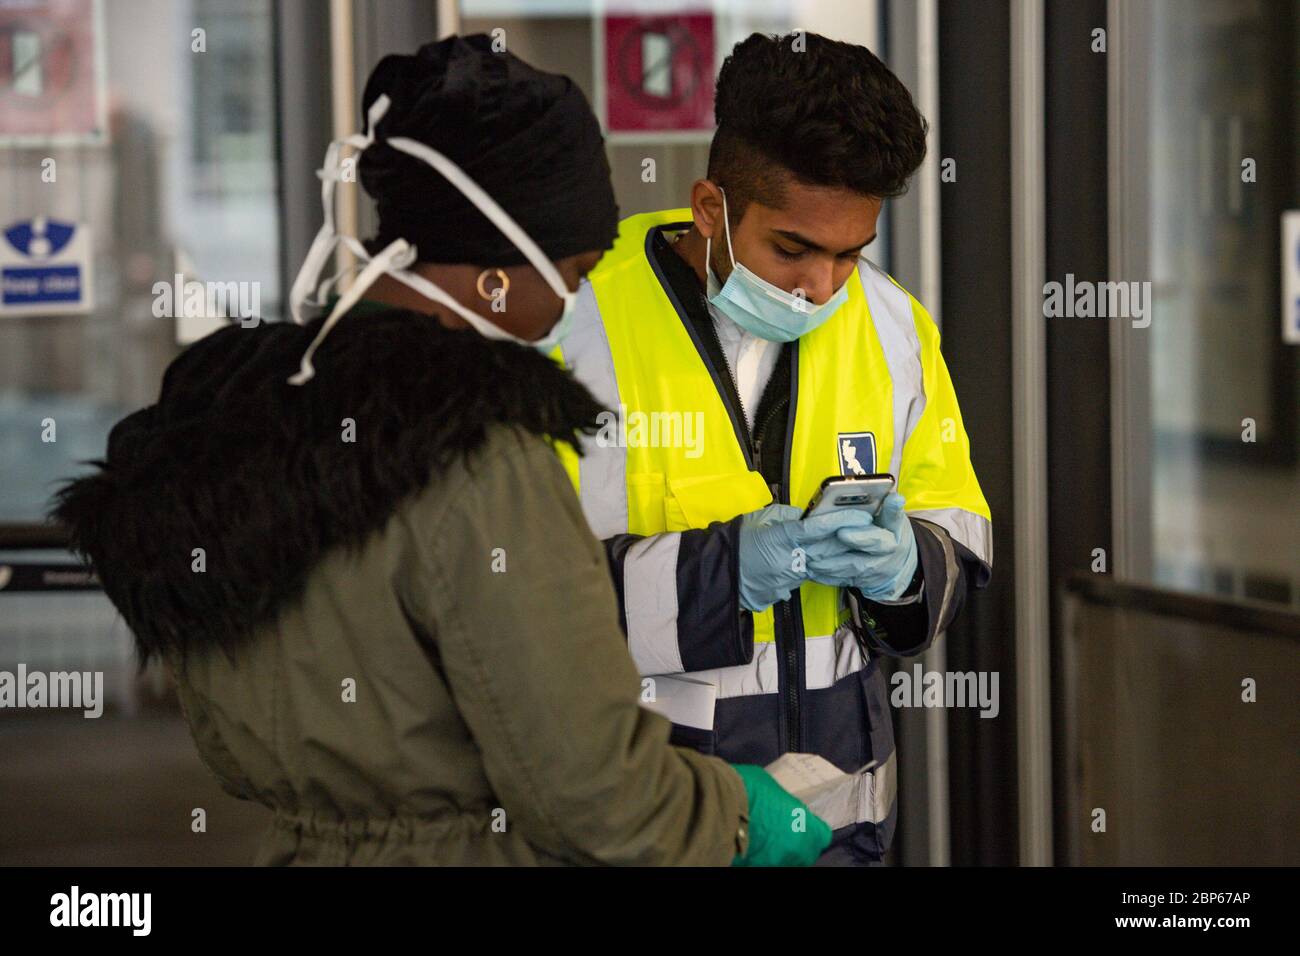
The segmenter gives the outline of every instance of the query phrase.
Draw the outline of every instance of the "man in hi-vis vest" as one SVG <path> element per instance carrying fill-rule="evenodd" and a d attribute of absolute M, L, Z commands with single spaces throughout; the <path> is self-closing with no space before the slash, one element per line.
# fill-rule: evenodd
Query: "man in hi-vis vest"
<path fill-rule="evenodd" d="M 605 542 L 631 653 L 646 681 L 646 704 L 671 719 L 675 740 L 740 763 L 766 764 L 788 751 L 818 754 L 846 772 L 861 771 L 854 811 L 821 862 L 851 864 L 880 863 L 893 837 L 897 770 L 888 692 L 877 657 L 921 654 L 952 620 L 970 587 L 984 587 L 991 574 L 991 516 L 970 461 L 967 436 L 932 318 L 911 295 L 865 257 L 885 198 L 899 195 L 924 158 L 927 127 L 902 83 L 867 49 L 809 34 L 775 38 L 755 34 L 736 46 L 719 73 L 708 178 L 693 183 L 690 208 L 631 216 L 582 291 L 562 359 L 610 412 L 579 458 L 562 452 L 592 529 Z M 898 484 L 878 514 L 850 509 L 800 520 L 824 478 L 890 473 Z"/>

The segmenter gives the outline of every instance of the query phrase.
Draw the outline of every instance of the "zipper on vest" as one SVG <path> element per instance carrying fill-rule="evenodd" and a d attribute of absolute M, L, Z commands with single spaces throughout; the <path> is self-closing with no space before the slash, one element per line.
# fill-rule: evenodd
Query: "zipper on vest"
<path fill-rule="evenodd" d="M 799 752 L 801 735 L 798 678 L 798 646 L 799 630 L 795 625 L 793 609 L 798 603 L 797 590 L 788 601 L 779 601 L 774 611 L 774 622 L 782 671 L 783 701 L 786 729 L 785 752 Z M 788 402 L 777 402 L 751 434 L 735 376 L 714 324 L 711 320 L 708 324 L 709 331 L 723 359 L 731 391 L 742 418 L 742 431 L 746 437 L 753 469 L 762 475 L 762 432 L 778 412 L 793 406 L 793 398 Z M 782 480 L 786 488 L 789 484 L 789 448 L 794 436 L 792 427 L 787 431 Z M 781 482 L 771 486 L 774 503 L 789 503 Z M 790 383 L 792 394 L 798 386 L 793 366 Z"/>
<path fill-rule="evenodd" d="M 800 704 L 801 690 L 798 671 L 798 658 L 800 647 L 804 642 L 801 614 L 800 592 L 795 588 L 788 601 L 781 602 L 781 617 L 779 626 L 774 622 L 782 666 L 782 681 L 787 732 L 786 747 L 788 753 L 801 750 L 801 723 Z M 781 462 L 781 483 L 776 490 L 775 500 L 790 504 L 792 453 L 794 437 L 794 418 L 797 405 L 799 344 L 797 340 L 791 344 L 788 405 L 781 403 L 778 407 L 787 407 L 788 422 Z"/>
<path fill-rule="evenodd" d="M 800 722 L 797 678 L 798 674 L 797 646 L 792 609 L 798 593 L 796 589 L 789 600 L 779 601 L 773 606 L 774 624 L 780 672 L 781 704 L 785 721 L 784 752 L 799 752 Z M 782 503 L 782 489 L 779 483 L 769 484 L 775 502 Z"/>
<path fill-rule="evenodd" d="M 785 409 L 787 404 L 785 401 L 777 401 L 772 407 L 761 423 L 755 427 L 753 443 L 754 455 L 754 466 L 756 471 L 763 474 L 762 459 L 762 450 L 764 443 L 763 436 L 768 426 L 776 416 L 776 413 Z M 780 501 L 780 484 L 771 486 L 773 495 L 774 501 Z"/>
<path fill-rule="evenodd" d="M 786 744 L 786 752 L 797 752 L 800 748 L 800 718 L 797 679 L 798 675 L 797 658 L 797 649 L 792 610 L 792 601 L 782 601 L 781 605 L 784 641 L 785 699 L 787 737 Z"/>

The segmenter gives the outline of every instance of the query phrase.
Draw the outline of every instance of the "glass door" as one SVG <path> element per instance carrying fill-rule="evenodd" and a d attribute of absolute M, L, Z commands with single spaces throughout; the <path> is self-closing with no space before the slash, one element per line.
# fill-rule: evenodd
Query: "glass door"
<path fill-rule="evenodd" d="M 1151 308 L 1145 322 L 1125 323 L 1118 331 L 1117 528 L 1119 570 L 1130 581 L 1232 599 L 1300 607 L 1300 434 L 1298 430 L 1300 347 L 1295 302 L 1283 301 L 1288 276 L 1300 269 L 1300 230 L 1286 226 L 1300 216 L 1300 6 L 1294 2 L 1229 3 L 1218 0 L 1155 0 L 1140 4 L 1118 4 L 1123 29 L 1134 39 L 1121 68 L 1120 114 L 1112 117 L 1112 131 L 1131 146 L 1115 159 L 1119 190 L 1113 212 L 1113 274 L 1149 284 Z"/>

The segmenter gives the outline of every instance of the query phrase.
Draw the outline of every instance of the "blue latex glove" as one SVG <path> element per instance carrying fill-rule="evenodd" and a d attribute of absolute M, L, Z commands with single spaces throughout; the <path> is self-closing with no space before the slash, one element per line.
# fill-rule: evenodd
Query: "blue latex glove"
<path fill-rule="evenodd" d="M 836 533 L 853 529 L 870 530 L 872 523 L 870 513 L 854 509 L 800 520 L 801 511 L 793 506 L 774 504 L 743 516 L 739 537 L 740 593 L 742 607 L 758 612 L 787 597 L 810 576 L 809 570 L 814 560 L 822 561 L 851 553 L 854 546 L 836 537 Z"/>
<path fill-rule="evenodd" d="M 865 597 L 880 601 L 896 601 L 906 590 L 915 575 L 918 559 L 916 541 L 910 521 L 904 513 L 905 498 L 893 491 L 885 499 L 880 514 L 869 527 L 844 528 L 837 532 L 837 538 L 852 549 L 848 552 L 818 556 L 807 561 L 809 576 L 816 581 L 833 586 L 857 588 Z"/>

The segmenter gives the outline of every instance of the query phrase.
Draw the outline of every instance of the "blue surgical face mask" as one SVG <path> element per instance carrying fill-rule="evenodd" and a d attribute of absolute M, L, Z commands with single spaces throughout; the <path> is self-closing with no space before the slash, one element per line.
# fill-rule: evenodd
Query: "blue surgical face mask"
<path fill-rule="evenodd" d="M 549 354 L 559 346 L 571 331 L 576 314 L 577 302 L 577 294 L 570 292 L 563 297 L 564 304 L 560 317 L 548 333 L 541 339 L 525 342 L 529 345 L 537 349 L 545 354 Z"/>
<path fill-rule="evenodd" d="M 848 284 L 847 280 L 825 303 L 818 305 L 808 302 L 806 297 L 787 292 L 762 279 L 735 260 L 731 244 L 725 192 L 719 188 L 723 195 L 723 218 L 732 270 L 724 284 L 719 283 L 710 265 L 711 239 L 706 240 L 707 298 L 712 305 L 742 328 L 760 338 L 776 342 L 794 341 L 821 325 L 848 300 Z"/>

